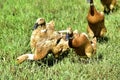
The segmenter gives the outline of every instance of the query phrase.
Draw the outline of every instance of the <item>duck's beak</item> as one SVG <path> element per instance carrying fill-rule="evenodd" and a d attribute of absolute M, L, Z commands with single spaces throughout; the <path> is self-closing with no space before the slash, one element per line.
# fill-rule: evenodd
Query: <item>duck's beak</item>
<path fill-rule="evenodd" d="M 66 40 L 69 40 L 70 37 L 68 33 L 66 35 Z"/>
<path fill-rule="evenodd" d="M 19 56 L 17 59 L 17 63 L 19 64 L 26 60 L 27 60 L 28 56 L 29 55 L 24 55 L 26 54 Z"/>
<path fill-rule="evenodd" d="M 37 29 L 38 25 L 38 23 L 34 23 L 36 24 L 34 25 L 33 30 Z"/>

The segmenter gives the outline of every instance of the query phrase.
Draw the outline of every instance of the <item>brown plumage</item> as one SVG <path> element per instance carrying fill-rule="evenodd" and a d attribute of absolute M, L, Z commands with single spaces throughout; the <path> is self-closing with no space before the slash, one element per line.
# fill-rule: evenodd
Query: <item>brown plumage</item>
<path fill-rule="evenodd" d="M 17 56 L 17 61 L 19 64 L 26 60 L 40 60 L 44 58 L 48 53 L 52 51 L 52 48 L 54 51 L 53 46 L 54 48 L 57 44 L 57 40 L 48 40 L 44 39 L 39 41 L 36 43 L 35 51 L 34 49 L 33 54 L 24 54 L 18 57 Z M 58 49 L 57 48 L 54 52 L 58 53 L 60 50 Z"/>
<path fill-rule="evenodd" d="M 87 30 L 88 34 L 90 37 L 94 37 L 99 38 L 104 36 L 107 31 L 107 30 L 104 23 L 104 14 L 102 12 L 98 12 L 95 7 L 93 1 L 94 0 L 90 0 L 90 7 L 87 17 L 88 25 Z"/>
<path fill-rule="evenodd" d="M 116 6 L 117 0 L 100 0 L 104 8 L 104 12 L 109 13 L 111 10 L 112 12 L 115 6 Z"/>
<path fill-rule="evenodd" d="M 36 47 L 36 43 L 39 42 L 37 41 L 46 37 L 47 37 L 46 32 L 46 23 L 45 19 L 41 18 L 38 18 L 36 21 L 35 26 L 34 24 L 34 29 L 31 35 L 30 42 L 30 44 L 32 52 L 33 52 Z"/>
<path fill-rule="evenodd" d="M 45 19 L 41 18 L 38 18 L 34 26 L 34 29 L 31 35 L 30 44 L 32 52 L 33 52 L 36 47 L 36 43 L 39 41 L 45 39 L 43 38 L 47 38 L 51 39 L 52 37 L 55 38 L 59 38 L 61 37 L 56 35 L 59 33 L 55 32 L 54 25 L 55 27 L 55 24 L 53 20 L 48 23 L 46 23 Z M 54 33 L 54 34 L 53 35 L 53 33 Z"/>
<path fill-rule="evenodd" d="M 93 56 L 94 53 L 95 55 L 96 51 L 96 38 L 95 38 L 91 41 L 89 40 L 87 34 L 83 33 L 78 33 L 78 31 L 76 31 L 72 32 L 71 28 L 69 28 L 68 36 L 69 42 L 68 43 L 70 48 L 73 48 L 76 54 L 80 55 L 82 57 L 89 57 L 89 58 Z"/>
<path fill-rule="evenodd" d="M 36 23 L 34 29 L 32 33 L 30 42 L 31 48 L 33 54 L 24 54 L 18 57 L 17 60 L 18 63 L 22 63 L 24 61 L 28 59 L 31 60 L 40 60 L 44 58 L 49 52 L 52 52 L 55 57 L 57 57 L 61 54 L 59 53 L 62 53 L 68 50 L 69 49 L 68 42 L 69 41 L 66 41 L 64 37 L 65 35 L 54 30 L 54 21 L 50 21 L 50 22 L 46 24 L 45 20 L 41 18 L 39 18 Z"/>

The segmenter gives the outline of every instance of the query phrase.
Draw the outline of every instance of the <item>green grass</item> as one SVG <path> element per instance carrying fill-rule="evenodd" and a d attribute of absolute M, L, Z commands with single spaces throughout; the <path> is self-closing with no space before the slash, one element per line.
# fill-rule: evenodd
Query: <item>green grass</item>
<path fill-rule="evenodd" d="M 81 32 L 86 32 L 87 22 L 86 17 L 88 12 L 89 6 L 89 4 L 85 2 L 87 1 L 75 0 L 0 0 L 0 80 L 120 80 L 120 18 L 120 4 L 118 4 L 117 9 L 114 13 L 107 15 L 105 15 L 105 24 L 107 28 L 108 32 L 107 32 L 106 36 L 108 39 L 108 41 L 104 41 L 100 43 L 97 43 L 97 53 L 91 61 L 90 59 L 87 63 L 80 61 L 79 60 L 79 56 L 75 55 L 73 51 L 71 50 L 68 55 L 57 63 L 55 61 L 53 66 L 48 66 L 46 60 L 46 64 L 42 63 L 38 65 L 41 61 L 34 62 L 28 61 L 25 62 L 19 65 L 16 64 L 16 58 L 21 55 L 28 51 L 30 51 L 30 47 L 29 43 L 31 34 L 32 32 L 32 28 L 37 18 L 41 17 L 45 18 L 48 23 L 51 19 L 55 21 L 55 26 L 56 30 L 60 30 L 65 29 L 69 26 L 73 27 L 73 29 L 78 29 L 80 33 Z M 101 6 L 101 4 L 99 0 L 94 0 L 97 10 L 102 11 Z M 99 57 L 101 54 L 102 58 L 100 60 Z"/>

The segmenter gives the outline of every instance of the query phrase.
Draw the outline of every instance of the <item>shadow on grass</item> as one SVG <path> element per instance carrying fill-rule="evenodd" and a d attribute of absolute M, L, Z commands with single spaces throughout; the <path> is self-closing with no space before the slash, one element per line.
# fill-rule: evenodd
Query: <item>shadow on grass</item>
<path fill-rule="evenodd" d="M 105 14 L 106 15 L 112 14 L 119 11 L 120 7 L 120 5 L 117 4 L 113 9 L 112 11 L 108 10 L 110 11 L 104 11 L 106 10 L 103 11 Z"/>
<path fill-rule="evenodd" d="M 110 38 L 109 38 L 105 36 L 106 37 L 104 37 L 97 39 L 97 42 L 102 43 L 107 43 L 108 42 Z"/>
<path fill-rule="evenodd" d="M 60 57 L 56 58 L 55 58 L 52 53 L 48 54 L 45 58 L 41 60 L 35 61 L 36 64 L 38 64 L 38 66 L 45 65 L 49 67 L 54 66 L 52 65 L 56 64 L 62 60 L 66 57 L 68 56 L 69 50 L 65 52 L 58 56 Z M 32 60 L 31 62 L 33 62 Z"/>
<path fill-rule="evenodd" d="M 76 56 L 76 57 L 71 59 L 72 62 L 74 63 L 87 64 L 97 62 L 98 63 L 103 60 L 103 55 L 101 54 L 98 55 L 92 58 L 81 58 L 80 56 Z"/>
<path fill-rule="evenodd" d="M 114 12 L 118 12 L 120 9 L 120 5 L 117 4 L 114 10 Z"/>
<path fill-rule="evenodd" d="M 80 62 L 85 64 L 94 63 L 95 62 L 96 63 L 97 62 L 98 63 L 103 60 L 103 56 L 104 55 L 100 54 L 97 56 L 92 58 L 88 58 L 84 60 L 80 60 Z"/>

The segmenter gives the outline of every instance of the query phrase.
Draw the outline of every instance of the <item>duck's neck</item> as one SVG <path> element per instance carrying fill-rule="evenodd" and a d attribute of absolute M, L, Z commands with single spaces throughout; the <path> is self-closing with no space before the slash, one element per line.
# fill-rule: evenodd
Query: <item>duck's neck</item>
<path fill-rule="evenodd" d="M 93 0 L 90 0 L 90 13 L 93 17 L 95 13 L 94 9 L 95 10 L 94 4 Z"/>
<path fill-rule="evenodd" d="M 69 43 L 68 41 L 69 47 L 73 48 L 72 41 L 74 39 L 69 39 Z"/>
<path fill-rule="evenodd" d="M 68 41 L 69 47 L 73 48 L 72 42 L 73 40 L 73 33 L 71 34 L 69 34 Z"/>

